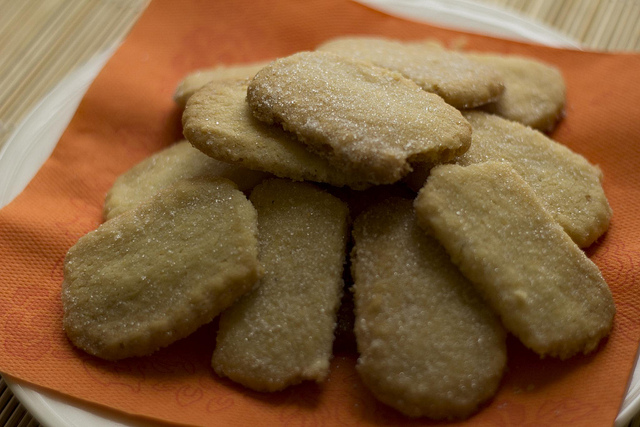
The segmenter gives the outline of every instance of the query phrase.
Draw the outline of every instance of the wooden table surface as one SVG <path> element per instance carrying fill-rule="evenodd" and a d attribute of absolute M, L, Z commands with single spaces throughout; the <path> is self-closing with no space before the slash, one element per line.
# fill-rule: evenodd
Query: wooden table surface
<path fill-rule="evenodd" d="M 94 55 L 121 41 L 147 5 L 147 0 L 0 0 L 0 151 L 15 129 L 40 100 L 65 76 Z M 517 13 L 526 18 L 541 23 L 574 40 L 585 48 L 607 51 L 640 51 L 640 0 L 475 0 Z M 0 427 L 34 427 L 40 425 L 20 403 L 0 377 Z M 630 426 L 640 427 L 640 416 L 631 422 Z"/>

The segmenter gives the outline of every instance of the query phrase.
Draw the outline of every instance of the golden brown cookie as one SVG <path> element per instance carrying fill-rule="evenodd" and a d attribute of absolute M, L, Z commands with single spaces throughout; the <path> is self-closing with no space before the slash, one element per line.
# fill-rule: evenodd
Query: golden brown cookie
<path fill-rule="evenodd" d="M 612 326 L 615 308 L 611 293 L 598 268 L 569 237 L 545 209 L 531 187 L 506 163 L 486 162 L 468 166 L 444 165 L 435 167 L 415 202 L 417 219 L 437 237 L 464 275 L 473 283 L 501 318 L 504 325 L 527 346 L 542 356 L 550 355 L 564 359 L 578 353 L 587 353 L 595 349 L 602 338 L 607 336 Z"/>
<path fill-rule="evenodd" d="M 74 345 L 95 356 L 111 360 L 147 355 L 188 335 L 213 318 L 251 288 L 262 273 L 257 260 L 257 221 L 255 209 L 233 183 L 223 178 L 195 178 L 180 181 L 132 209 L 121 214 L 79 239 L 66 256 L 62 289 L 63 323 L 66 334 Z"/>
<path fill-rule="evenodd" d="M 599 168 L 589 163 L 585 158 L 542 134 L 523 125 L 484 112 L 467 112 L 463 114 L 471 124 L 473 129 L 472 146 L 468 151 L 456 159 L 456 164 L 467 165 L 487 161 L 507 161 L 534 190 L 542 203 L 554 218 L 580 247 L 587 247 L 607 230 L 612 213 L 602 186 L 603 175 Z"/>
<path fill-rule="evenodd" d="M 563 116 L 566 99 L 566 90 L 563 76 L 557 68 L 533 59 L 514 56 L 473 53 L 467 55 L 472 59 L 492 67 L 500 73 L 504 81 L 505 89 L 501 97 L 494 102 L 483 106 L 484 110 L 542 131 L 550 131 Z"/>
<path fill-rule="evenodd" d="M 198 70 L 187 75 L 178 85 L 173 96 L 174 100 L 180 107 L 184 108 L 190 96 L 207 84 L 212 81 L 218 81 L 244 79 L 250 79 L 264 66 L 269 62 L 260 62 L 258 63 L 236 65 L 220 66 L 214 68 Z"/>
<path fill-rule="evenodd" d="M 195 148 L 187 141 L 180 141 L 148 157 L 118 177 L 106 195 L 103 211 L 104 218 L 108 220 L 135 206 L 164 188 L 169 186 L 182 179 L 200 176 L 219 176 L 227 178 L 234 182 L 242 192 L 248 192 L 258 183 L 270 175 L 269 174 L 244 168 L 215 160 Z"/>
<path fill-rule="evenodd" d="M 222 314 L 212 364 L 216 372 L 252 389 L 262 391 L 280 390 L 305 380 L 323 381 L 328 375 L 338 309 L 343 289 L 342 274 L 345 258 L 348 210 L 343 202 L 309 183 L 299 183 L 277 179 L 264 181 L 254 189 L 250 198 L 258 213 L 259 239 L 259 259 L 265 270 L 265 274 L 254 290 L 246 295 Z"/>
<path fill-rule="evenodd" d="M 374 184 L 388 184 L 398 181 L 411 170 L 410 164 L 416 162 L 445 162 L 466 150 L 470 142 L 470 128 L 460 113 L 437 96 L 423 91 L 413 82 L 392 71 L 325 52 L 303 52 L 276 60 L 258 72 L 248 87 L 247 100 L 255 117 L 269 124 L 281 124 L 284 129 L 295 134 L 313 150 L 325 156 L 339 168 Z"/>
<path fill-rule="evenodd" d="M 270 126 L 254 118 L 245 100 L 248 82 L 243 80 L 212 82 L 191 97 L 183 113 L 183 131 L 186 138 L 197 148 L 206 154 L 216 159 L 251 169 L 269 172 L 279 177 L 297 180 L 307 180 L 328 183 L 337 186 L 347 186 L 362 188 L 369 186 L 361 178 L 333 166 L 323 157 L 311 152 L 294 136 L 276 126 Z"/>
<path fill-rule="evenodd" d="M 355 279 L 355 327 L 359 356 L 357 370 L 366 385 L 378 399 L 412 417 L 424 416 L 437 419 L 465 418 L 473 413 L 497 391 L 506 363 L 506 333 L 499 321 L 466 278 L 460 273 L 438 241 L 424 232 L 417 224 L 410 199 L 390 198 L 359 215 L 354 224 L 355 246 L 352 253 L 352 273 Z"/>
<path fill-rule="evenodd" d="M 336 53 L 354 59 L 369 62 L 375 65 L 399 72 L 416 83 L 426 91 L 439 95 L 449 104 L 461 109 L 472 108 L 492 102 L 499 98 L 504 89 L 502 78 L 493 68 L 470 58 L 461 53 L 447 50 L 433 43 L 417 42 L 411 43 L 376 37 L 345 37 L 331 40 L 319 46 L 318 50 Z"/>

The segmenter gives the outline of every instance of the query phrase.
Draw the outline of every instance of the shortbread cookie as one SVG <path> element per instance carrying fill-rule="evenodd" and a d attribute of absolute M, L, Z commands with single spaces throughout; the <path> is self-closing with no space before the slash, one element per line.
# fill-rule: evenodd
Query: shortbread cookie
<path fill-rule="evenodd" d="M 342 201 L 308 183 L 297 183 L 286 180 L 268 180 L 257 186 L 252 193 L 250 199 L 258 211 L 259 241 L 259 259 L 266 272 L 257 287 L 222 314 L 212 364 L 217 373 L 257 391 L 276 391 L 305 380 L 322 381 L 328 376 L 337 313 L 343 288 L 342 276 L 347 236 L 347 207 Z"/>
<path fill-rule="evenodd" d="M 196 93 L 189 101 L 183 115 L 183 131 L 186 138 L 197 148 L 206 154 L 221 161 L 231 163 L 251 169 L 269 172 L 279 177 L 297 180 L 307 180 L 328 183 L 339 187 L 346 185 L 357 188 L 363 188 L 369 186 L 361 178 L 333 166 L 323 157 L 311 152 L 294 136 L 276 126 L 270 126 L 254 118 L 245 100 L 248 82 L 243 80 L 212 82 Z"/>
<path fill-rule="evenodd" d="M 215 160 L 195 148 L 187 141 L 180 141 L 148 157 L 117 178 L 106 196 L 103 211 L 104 218 L 108 220 L 136 206 L 162 189 L 169 186 L 182 179 L 200 176 L 219 176 L 227 178 L 236 183 L 241 191 L 248 192 L 257 184 L 270 175 L 264 172 L 255 171 Z"/>
<path fill-rule="evenodd" d="M 69 250 L 65 262 L 62 288 L 63 320 L 64 328 L 72 344 L 93 355 L 110 360 L 147 355 L 188 335 L 213 318 L 251 288 L 259 278 L 261 271 L 258 262 L 256 210 L 230 180 L 222 178 L 195 178 L 180 181 L 133 209 L 119 215 L 83 237 Z"/>
<path fill-rule="evenodd" d="M 241 79 L 250 79 L 262 68 L 269 62 L 261 62 L 255 63 L 238 65 L 220 66 L 210 69 L 204 69 L 195 71 L 186 76 L 179 84 L 176 89 L 173 96 L 174 100 L 180 107 L 184 108 L 188 100 L 193 94 L 211 81 L 222 81 L 230 79 L 234 80 Z"/>
<path fill-rule="evenodd" d="M 491 160 L 508 162 L 534 190 L 542 203 L 554 218 L 580 247 L 587 247 L 607 230 L 611 216 L 611 210 L 602 186 L 602 171 L 588 162 L 585 158 L 542 134 L 523 125 L 484 112 L 466 112 L 465 116 L 472 125 L 473 131 L 471 148 L 457 159 L 456 164 L 467 165 Z"/>
<path fill-rule="evenodd" d="M 432 43 L 419 42 L 411 43 L 373 37 L 346 37 L 331 40 L 318 47 L 318 50 L 331 52 L 355 59 L 369 62 L 375 65 L 399 72 L 416 83 L 426 91 L 439 95 L 449 104 L 461 109 L 476 107 L 497 100 L 504 90 L 502 76 L 491 67 L 467 57 L 462 53 L 446 50 Z"/>
<path fill-rule="evenodd" d="M 355 327 L 359 356 L 357 369 L 364 382 L 378 399 L 412 417 L 424 416 L 437 419 L 467 418 L 496 393 L 506 364 L 506 333 L 499 320 L 453 263 L 439 242 L 425 233 L 417 224 L 410 199 L 390 198 L 359 215 L 354 224 L 355 245 L 352 255 L 352 271 L 354 278 L 356 316 Z"/>
<path fill-rule="evenodd" d="M 536 60 L 523 57 L 473 53 L 468 55 L 472 59 L 492 67 L 501 74 L 505 85 L 505 90 L 501 97 L 494 102 L 483 106 L 484 110 L 542 131 L 550 131 L 563 116 L 566 99 L 566 90 L 564 80 L 560 71 L 556 68 Z"/>
<path fill-rule="evenodd" d="M 468 166 L 444 165 L 435 167 L 415 202 L 415 209 L 419 221 L 436 236 L 465 276 L 472 281 L 501 318 L 505 327 L 530 348 L 542 356 L 554 356 L 564 359 L 578 353 L 587 353 L 595 349 L 599 342 L 611 329 L 615 308 L 611 293 L 598 268 L 568 236 L 543 206 L 530 186 L 507 163 L 487 162 Z"/>
<path fill-rule="evenodd" d="M 362 62 L 358 62 L 326 52 L 302 52 L 274 61 L 258 72 L 248 87 L 247 101 L 256 117 L 269 124 L 281 124 L 285 130 L 294 133 L 312 149 L 328 158 L 340 168 L 375 184 L 388 184 L 398 181 L 411 170 L 410 162 L 445 162 L 466 150 L 470 142 L 470 128 L 460 113 L 437 96 L 421 90 L 416 84 L 397 73 Z"/>

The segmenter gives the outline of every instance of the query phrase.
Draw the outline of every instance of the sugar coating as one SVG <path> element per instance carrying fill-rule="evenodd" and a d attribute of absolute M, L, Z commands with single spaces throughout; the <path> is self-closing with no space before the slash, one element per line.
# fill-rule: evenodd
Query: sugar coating
<path fill-rule="evenodd" d="M 180 107 L 184 108 L 188 100 L 193 94 L 211 81 L 220 81 L 252 78 L 261 68 L 265 66 L 268 62 L 260 62 L 258 63 L 242 64 L 236 65 L 218 66 L 214 68 L 208 69 L 197 70 L 187 75 L 177 86 L 173 96 L 174 100 Z"/>
<path fill-rule="evenodd" d="M 480 405 L 492 397 L 498 388 L 506 363 L 506 333 L 496 316 L 451 261 L 441 244 L 419 228 L 410 199 L 390 198 L 366 211 L 355 219 L 353 235 L 356 243 L 352 255 L 352 271 L 355 278 L 356 336 L 359 355 L 357 369 L 363 381 L 378 399 L 412 417 L 424 416 L 436 419 L 466 418 L 478 410 Z"/>
<path fill-rule="evenodd" d="M 459 164 L 466 165 L 488 161 L 503 161 L 509 163 L 534 190 L 542 203 L 554 218 L 580 247 L 586 247 L 590 245 L 608 229 L 612 213 L 602 186 L 603 175 L 599 168 L 589 163 L 585 158 L 542 134 L 523 125 L 496 116 L 481 112 L 465 112 L 465 116 L 473 127 L 472 147 L 455 161 Z"/>
<path fill-rule="evenodd" d="M 147 355 L 188 335 L 213 318 L 254 285 L 261 273 L 257 257 L 257 219 L 255 209 L 231 181 L 221 178 L 197 178 L 180 181 L 138 206 L 104 223 L 97 229 L 80 238 L 67 254 L 64 266 L 64 280 L 62 285 L 63 323 L 67 335 L 74 345 L 93 355 L 110 360 Z"/>
<path fill-rule="evenodd" d="M 469 58 L 492 67 L 501 74 L 505 87 L 502 96 L 495 101 L 482 107 L 484 110 L 542 131 L 551 131 L 563 116 L 566 99 L 566 89 L 563 76 L 557 68 L 533 59 L 516 56 L 470 53 Z"/>
<path fill-rule="evenodd" d="M 222 314 L 212 364 L 217 373 L 257 391 L 276 391 L 305 380 L 322 381 L 328 376 L 337 313 L 343 289 L 342 276 L 347 236 L 347 207 L 343 202 L 309 183 L 297 183 L 286 180 L 267 180 L 253 190 L 250 199 L 258 211 L 259 237 L 259 259 L 266 272 L 257 287 Z"/>
<path fill-rule="evenodd" d="M 405 42 L 375 37 L 345 37 L 331 40 L 318 47 L 318 50 L 331 52 L 371 63 L 375 65 L 399 72 L 416 83 L 426 91 L 439 95 L 449 104 L 459 109 L 472 108 L 492 102 L 500 97 L 504 89 L 502 76 L 491 67 L 470 58 L 461 53 L 447 50 L 431 42 Z"/>
<path fill-rule="evenodd" d="M 542 356 L 550 355 L 564 359 L 578 353 L 587 353 L 595 349 L 599 342 L 611 329 L 615 308 L 611 293 L 598 268 L 570 238 L 544 208 L 529 185 L 507 163 L 487 162 L 468 166 L 444 165 L 435 167 L 415 201 L 415 209 L 419 222 L 434 233 L 461 271 L 477 288 L 500 316 L 505 327 L 530 348 Z"/>
<path fill-rule="evenodd" d="M 148 157 L 117 178 L 106 196 L 103 211 L 104 218 L 108 220 L 134 207 L 160 190 L 169 186 L 180 180 L 200 176 L 219 176 L 227 178 L 234 182 L 240 190 L 245 192 L 249 191 L 258 183 L 270 175 L 264 172 L 254 171 L 241 167 L 218 161 L 204 154 L 195 148 L 187 141 L 180 141 Z"/>
<path fill-rule="evenodd" d="M 411 162 L 444 162 L 465 151 L 470 144 L 470 128 L 460 113 L 437 96 L 424 92 L 414 83 L 397 73 L 364 63 L 353 61 L 327 52 L 303 52 L 276 60 L 256 74 L 247 89 L 247 101 L 256 117 L 267 123 L 279 123 L 287 130 L 294 133 L 312 149 L 325 156 L 334 164 L 375 184 L 387 184 L 395 182 L 411 171 Z"/>
<path fill-rule="evenodd" d="M 183 116 L 183 134 L 197 148 L 206 154 L 219 160 L 248 168 L 272 173 L 276 176 L 300 181 L 305 180 L 328 183 L 340 187 L 345 185 L 357 188 L 363 188 L 369 186 L 360 177 L 334 167 L 323 157 L 311 152 L 294 136 L 276 126 L 270 126 L 254 118 L 248 105 L 245 101 L 247 90 L 248 80 L 230 80 L 223 82 L 212 82 L 192 96 L 185 109 Z"/>

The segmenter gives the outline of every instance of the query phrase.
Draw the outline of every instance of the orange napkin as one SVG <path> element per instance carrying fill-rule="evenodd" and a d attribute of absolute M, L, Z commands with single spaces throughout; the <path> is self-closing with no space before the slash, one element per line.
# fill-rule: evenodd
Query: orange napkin
<path fill-rule="evenodd" d="M 25 191 L 0 214 L 0 371 L 28 383 L 129 414 L 188 425 L 222 426 L 243 425 L 366 425 L 386 424 L 437 425 L 426 420 L 409 420 L 377 402 L 367 393 L 354 370 L 355 354 L 336 354 L 329 380 L 323 385 L 304 384 L 272 395 L 252 392 L 215 376 L 208 365 L 214 344 L 215 325 L 204 326 L 194 335 L 150 357 L 109 363 L 88 356 L 69 345 L 61 328 L 62 313 L 59 295 L 65 253 L 81 236 L 100 225 L 103 197 L 116 177 L 141 159 L 181 137 L 180 112 L 171 99 L 173 90 L 184 75 L 195 68 L 268 59 L 311 48 L 331 37 L 348 34 L 377 34 L 403 39 L 434 37 L 453 45 L 463 36 L 469 48 L 533 56 L 562 68 L 567 82 L 567 116 L 552 136 L 602 167 L 605 177 L 604 187 L 615 213 L 609 232 L 587 252 L 599 266 L 612 289 L 618 310 L 612 334 L 596 353 L 562 362 L 538 357 L 510 338 L 508 371 L 495 399 L 467 423 L 483 426 L 565 425 L 598 426 L 611 425 L 619 409 L 634 362 L 640 334 L 640 166 L 640 55 L 566 51 L 457 32 L 397 19 L 345 0 L 185 1 L 157 0 L 152 2 L 123 44 L 92 85 L 53 154 Z"/>

